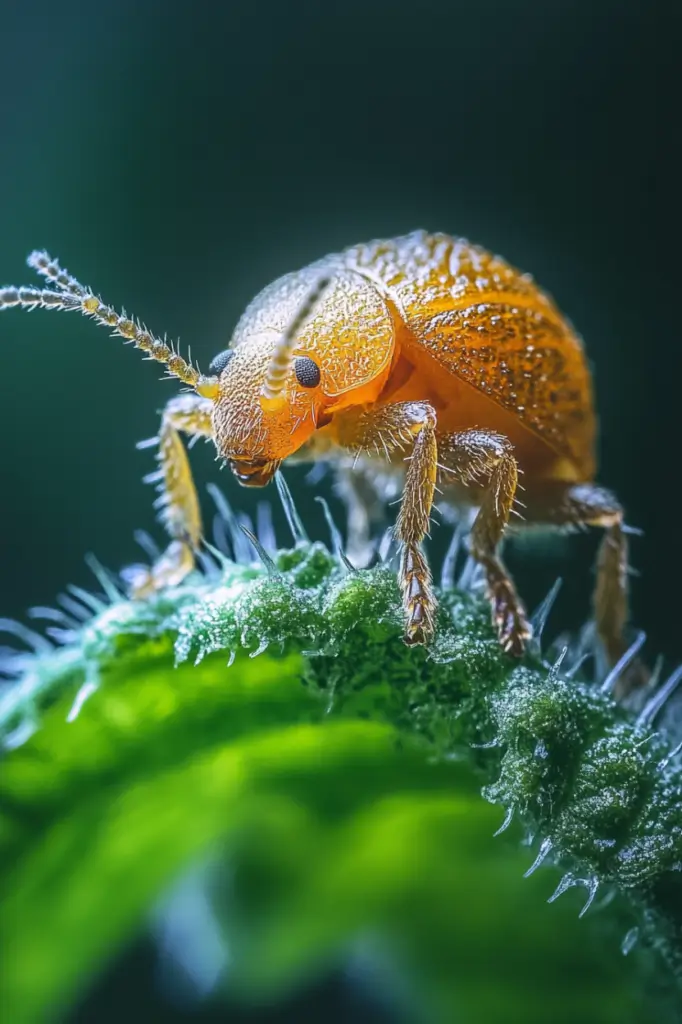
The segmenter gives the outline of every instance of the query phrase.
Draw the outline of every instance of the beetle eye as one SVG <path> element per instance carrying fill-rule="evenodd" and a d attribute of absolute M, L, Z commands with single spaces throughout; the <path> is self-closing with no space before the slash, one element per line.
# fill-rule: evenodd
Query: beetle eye
<path fill-rule="evenodd" d="M 234 353 L 234 349 L 227 349 L 216 356 L 211 362 L 208 369 L 210 375 L 219 376 L 225 368 L 232 357 Z"/>
<path fill-rule="evenodd" d="M 313 359 L 305 356 L 295 358 L 294 365 L 295 376 L 298 382 L 303 388 L 313 388 L 319 385 L 321 378 L 321 374 L 320 369 Z"/>

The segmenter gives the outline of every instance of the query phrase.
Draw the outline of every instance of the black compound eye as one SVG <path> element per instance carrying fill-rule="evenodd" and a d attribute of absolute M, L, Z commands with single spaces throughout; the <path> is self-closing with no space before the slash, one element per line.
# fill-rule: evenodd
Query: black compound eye
<path fill-rule="evenodd" d="M 313 388 L 319 385 L 321 378 L 321 374 L 320 369 L 313 359 L 305 356 L 295 358 L 294 365 L 294 369 L 297 381 L 303 388 Z"/>
<path fill-rule="evenodd" d="M 232 357 L 234 353 L 234 349 L 227 349 L 216 356 L 211 362 L 208 369 L 210 375 L 219 376 L 225 368 Z"/>

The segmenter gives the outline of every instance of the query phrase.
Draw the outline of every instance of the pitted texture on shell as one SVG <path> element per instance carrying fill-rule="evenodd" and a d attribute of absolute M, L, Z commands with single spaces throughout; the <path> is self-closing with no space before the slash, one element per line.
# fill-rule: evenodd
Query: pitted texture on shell
<path fill-rule="evenodd" d="M 528 274 L 523 274 L 501 258 L 462 239 L 419 231 L 393 240 L 381 240 L 351 248 L 345 254 L 346 263 L 375 281 L 396 305 L 419 345 L 425 347 L 447 370 L 485 394 L 510 412 L 574 465 L 582 479 L 590 479 L 594 472 L 595 421 L 592 405 L 591 380 L 580 339 L 550 299 Z"/>
<path fill-rule="evenodd" d="M 232 343 L 236 349 L 253 344 L 255 338 L 267 337 L 272 350 L 280 336 L 292 321 L 304 300 L 321 276 L 329 276 L 330 282 L 301 332 L 294 352 L 299 355 L 308 355 L 321 367 L 321 391 L 328 397 L 340 395 L 373 379 L 387 366 L 393 352 L 394 327 L 387 305 L 379 290 L 359 274 L 343 267 L 340 257 L 332 255 L 301 270 L 281 278 L 265 288 L 248 307 L 237 326 Z M 293 372 L 287 388 L 293 402 L 300 401 Z"/>

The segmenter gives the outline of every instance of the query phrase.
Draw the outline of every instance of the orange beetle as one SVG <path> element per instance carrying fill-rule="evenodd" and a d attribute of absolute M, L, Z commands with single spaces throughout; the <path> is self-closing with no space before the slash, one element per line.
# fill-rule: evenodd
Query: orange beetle
<path fill-rule="evenodd" d="M 211 438 L 242 484 L 257 486 L 267 483 L 283 460 L 292 458 L 335 462 L 344 481 L 352 543 L 360 541 L 367 513 L 355 481 L 376 484 L 378 478 L 402 485 L 402 502 L 396 525 L 407 644 L 426 643 L 433 631 L 435 601 L 429 568 L 422 549 L 437 483 L 447 504 L 478 507 L 471 533 L 471 551 L 484 569 L 494 625 L 504 649 L 519 656 L 531 634 L 525 611 L 497 551 L 516 499 L 518 473 L 524 471 L 524 521 L 562 526 L 599 525 L 607 529 L 599 553 L 595 603 L 596 628 L 612 663 L 622 655 L 627 612 L 627 548 L 622 509 L 615 497 L 593 483 L 595 427 L 590 376 L 581 342 L 548 295 L 531 278 L 485 250 L 462 239 L 419 231 L 399 238 L 355 246 L 272 283 L 250 304 L 237 326 L 230 347 L 214 360 L 206 377 L 135 320 L 119 315 L 43 253 L 33 253 L 28 263 L 49 280 L 49 287 L 0 289 L 0 308 L 16 306 L 78 310 L 107 326 L 162 363 L 196 393 L 173 398 L 164 411 L 159 436 L 160 481 L 163 494 L 163 519 L 173 541 L 160 560 L 136 581 L 137 594 L 179 582 L 192 567 L 202 531 L 198 501 L 179 431 Z M 376 457 L 385 464 L 377 474 Z"/>

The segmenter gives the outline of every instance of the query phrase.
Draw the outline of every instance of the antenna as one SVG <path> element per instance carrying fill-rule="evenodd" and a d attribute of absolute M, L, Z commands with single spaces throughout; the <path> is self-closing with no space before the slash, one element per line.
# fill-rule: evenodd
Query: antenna
<path fill-rule="evenodd" d="M 174 345 L 158 339 L 136 319 L 117 312 L 103 301 L 60 266 L 59 262 L 44 251 L 35 251 L 28 257 L 27 264 L 53 286 L 44 288 L 11 286 L 0 288 L 0 310 L 15 307 L 31 310 L 39 308 L 67 311 L 78 311 L 102 325 L 113 329 L 114 334 L 122 337 L 153 359 L 165 365 L 169 375 L 176 377 L 205 397 L 214 398 L 218 396 L 218 378 L 204 376 L 178 353 Z"/>

